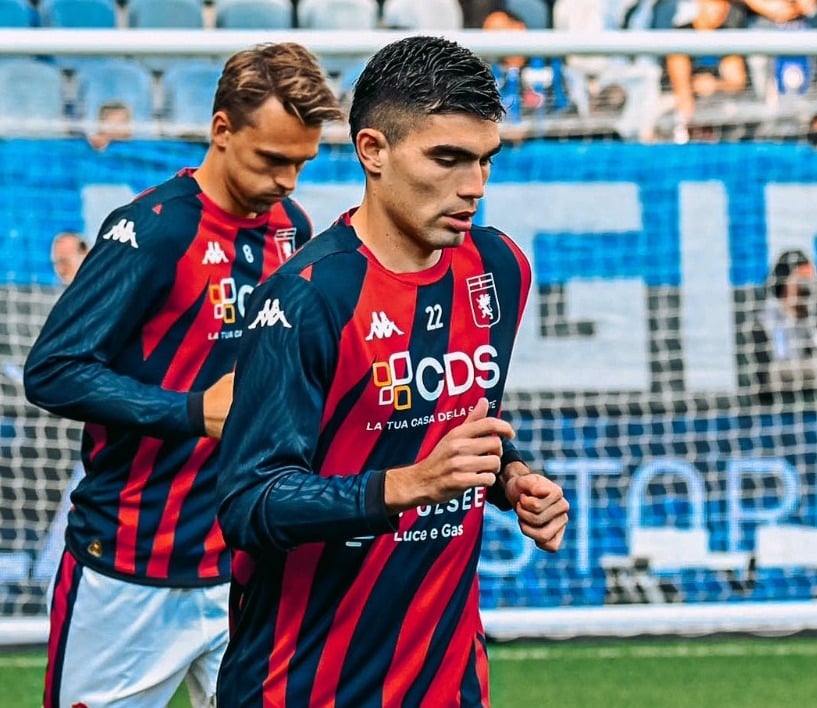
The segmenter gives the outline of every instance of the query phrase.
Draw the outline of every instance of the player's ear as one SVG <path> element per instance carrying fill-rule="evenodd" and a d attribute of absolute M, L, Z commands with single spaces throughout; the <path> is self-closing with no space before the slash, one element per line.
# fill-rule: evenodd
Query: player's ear
<path fill-rule="evenodd" d="M 369 128 L 363 128 L 357 134 L 355 140 L 355 144 L 359 159 L 364 169 L 368 172 L 375 174 L 381 174 L 384 158 L 384 152 L 388 145 L 383 133 L 375 129 Z"/>
<path fill-rule="evenodd" d="M 213 116 L 211 120 L 211 142 L 220 147 L 224 147 L 228 136 L 231 130 L 231 126 L 229 118 L 224 111 L 217 111 Z"/>

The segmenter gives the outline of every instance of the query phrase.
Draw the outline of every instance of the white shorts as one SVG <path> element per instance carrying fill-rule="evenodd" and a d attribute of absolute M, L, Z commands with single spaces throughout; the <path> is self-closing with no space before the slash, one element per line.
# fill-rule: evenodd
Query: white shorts
<path fill-rule="evenodd" d="M 215 706 L 216 681 L 220 662 L 228 641 L 228 605 L 229 583 L 203 588 L 170 588 L 139 585 L 106 576 L 80 565 L 67 550 L 63 555 L 53 590 L 44 707 L 55 708 L 82 705 L 91 708 L 157 708 L 167 705 L 182 682 L 186 681 L 192 704 L 197 707 Z"/>

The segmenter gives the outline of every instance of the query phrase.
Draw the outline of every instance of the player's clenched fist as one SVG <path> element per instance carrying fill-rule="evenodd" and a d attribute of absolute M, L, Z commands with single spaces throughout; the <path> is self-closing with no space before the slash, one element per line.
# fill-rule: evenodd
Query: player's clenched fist
<path fill-rule="evenodd" d="M 558 550 L 562 542 L 568 520 L 569 505 L 560 486 L 542 475 L 530 473 L 522 463 L 513 463 L 504 471 L 505 483 L 505 494 L 517 515 L 520 528 L 522 533 L 534 540 L 538 547 L 549 552 L 554 552 Z"/>
<path fill-rule="evenodd" d="M 458 496 L 467 489 L 480 486 L 489 488 L 493 485 L 500 470 L 502 450 L 502 438 L 513 438 L 514 432 L 509 422 L 487 415 L 489 407 L 487 399 L 481 397 L 463 423 L 449 431 L 438 443 L 427 457 L 413 465 L 387 470 L 385 496 L 387 509 L 393 513 L 406 510 L 420 505 L 445 502 Z"/>

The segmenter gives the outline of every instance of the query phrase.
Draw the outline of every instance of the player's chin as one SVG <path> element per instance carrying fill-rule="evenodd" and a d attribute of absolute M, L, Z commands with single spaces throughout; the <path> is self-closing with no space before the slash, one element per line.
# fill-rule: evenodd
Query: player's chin
<path fill-rule="evenodd" d="M 435 238 L 435 242 L 436 247 L 440 248 L 459 247 L 464 241 L 466 232 L 452 229 L 445 229 L 437 233 Z"/>

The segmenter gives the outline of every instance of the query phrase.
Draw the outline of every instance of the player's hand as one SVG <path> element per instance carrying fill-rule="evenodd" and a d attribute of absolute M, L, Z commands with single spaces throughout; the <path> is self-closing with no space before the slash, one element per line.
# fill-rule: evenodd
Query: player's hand
<path fill-rule="evenodd" d="M 233 387 L 234 371 L 223 376 L 214 384 L 204 392 L 203 407 L 205 430 L 208 437 L 220 439 L 222 434 L 223 427 L 233 399 Z"/>
<path fill-rule="evenodd" d="M 505 484 L 505 493 L 507 498 L 513 505 L 522 533 L 532 539 L 538 547 L 549 552 L 556 552 L 561 545 L 568 520 L 569 505 L 560 486 L 551 480 L 539 474 L 528 473 L 509 477 Z"/>
<path fill-rule="evenodd" d="M 513 429 L 507 421 L 487 415 L 489 408 L 487 399 L 481 398 L 462 424 L 449 431 L 437 444 L 427 457 L 415 464 L 400 468 L 388 469 L 386 476 L 385 498 L 387 507 L 391 514 L 421 505 L 445 502 L 458 496 L 468 489 L 479 486 L 488 487 L 492 486 L 500 469 L 502 450 L 501 438 L 513 438 Z"/>

